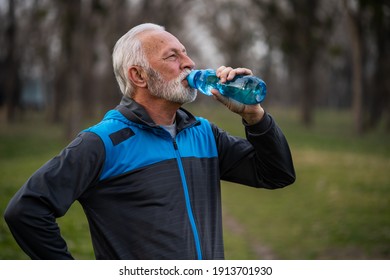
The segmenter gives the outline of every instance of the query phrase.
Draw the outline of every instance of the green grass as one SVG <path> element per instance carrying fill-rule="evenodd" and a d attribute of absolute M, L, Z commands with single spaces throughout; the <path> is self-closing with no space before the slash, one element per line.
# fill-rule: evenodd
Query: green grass
<path fill-rule="evenodd" d="M 353 133 L 350 112 L 318 111 L 315 120 L 316 126 L 308 130 L 299 124 L 297 111 L 273 108 L 269 110 L 285 133 L 290 144 L 296 169 L 297 177 L 295 184 L 286 188 L 274 191 L 251 188 L 235 184 L 223 182 L 223 203 L 226 259 L 390 259 L 390 136 L 381 128 L 359 137 Z M 10 198 L 35 170 L 60 151 L 67 144 L 62 138 L 62 127 L 44 124 L 40 117 L 35 117 L 23 122 L 10 125 L 0 124 L 0 212 L 3 212 Z M 64 217 L 58 220 L 63 234 L 73 255 L 79 259 L 94 259 L 86 218 L 80 205 L 76 202 Z M 205 116 L 232 134 L 244 136 L 240 118 L 230 113 L 222 107 L 199 104 L 188 106 L 194 114 Z M 0 224 L 0 259 L 27 259 L 26 255 L 17 246 L 2 218 Z"/>

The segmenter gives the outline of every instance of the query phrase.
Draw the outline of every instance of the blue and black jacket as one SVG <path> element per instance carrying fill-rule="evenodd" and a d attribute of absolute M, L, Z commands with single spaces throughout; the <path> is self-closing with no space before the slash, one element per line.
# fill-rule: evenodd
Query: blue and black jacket
<path fill-rule="evenodd" d="M 82 204 L 89 223 L 96 259 L 224 259 L 222 229 L 220 179 L 260 188 L 276 189 L 290 184 L 296 179 L 290 152 L 286 139 L 270 115 L 266 114 L 260 123 L 250 126 L 244 124 L 247 140 L 229 135 L 205 119 L 192 116 L 187 110 L 179 109 L 176 115 L 177 133 L 175 139 L 164 129 L 153 122 L 143 108 L 133 100 L 124 98 L 118 107 L 108 112 L 100 123 L 85 130 L 60 153 L 34 173 L 9 203 L 4 216 L 15 238 L 23 250 L 33 259 L 72 259 L 55 219 L 64 215 L 75 200 Z"/>

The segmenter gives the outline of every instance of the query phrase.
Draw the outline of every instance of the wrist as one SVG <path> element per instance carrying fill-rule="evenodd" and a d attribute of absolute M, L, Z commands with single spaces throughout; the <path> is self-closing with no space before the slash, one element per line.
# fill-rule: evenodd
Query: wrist
<path fill-rule="evenodd" d="M 259 123 L 263 118 L 265 114 L 265 112 L 263 108 L 261 107 L 258 108 L 260 109 L 255 112 L 247 113 L 242 113 L 241 116 L 243 119 L 247 124 L 248 125 L 253 125 Z"/>

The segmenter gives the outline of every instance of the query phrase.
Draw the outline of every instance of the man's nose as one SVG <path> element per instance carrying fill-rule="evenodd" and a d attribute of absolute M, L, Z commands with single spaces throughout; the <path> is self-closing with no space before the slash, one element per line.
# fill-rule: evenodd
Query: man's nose
<path fill-rule="evenodd" d="M 182 68 L 185 69 L 187 68 L 191 70 L 194 69 L 195 65 L 195 64 L 191 58 L 187 55 L 184 55 L 182 62 Z"/>

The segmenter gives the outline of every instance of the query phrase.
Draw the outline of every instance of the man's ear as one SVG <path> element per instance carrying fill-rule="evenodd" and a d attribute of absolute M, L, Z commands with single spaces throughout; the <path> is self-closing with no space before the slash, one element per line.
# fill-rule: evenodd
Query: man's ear
<path fill-rule="evenodd" d="M 135 86 L 140 87 L 147 87 L 146 74 L 143 68 L 142 68 L 138 66 L 131 66 L 128 71 L 128 78 L 132 81 Z"/>

